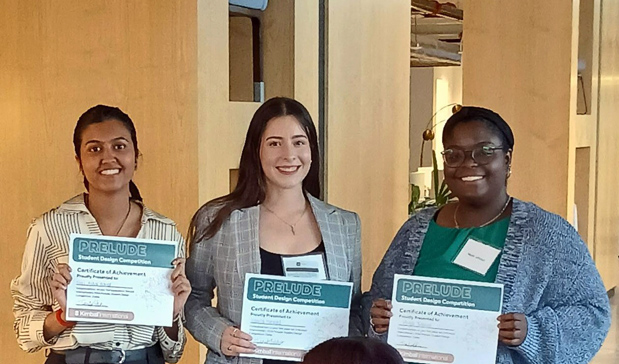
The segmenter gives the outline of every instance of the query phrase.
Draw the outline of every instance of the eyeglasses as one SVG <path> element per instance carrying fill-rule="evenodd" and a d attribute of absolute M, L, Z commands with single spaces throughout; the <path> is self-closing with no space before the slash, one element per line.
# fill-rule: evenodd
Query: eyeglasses
<path fill-rule="evenodd" d="M 470 153 L 472 160 L 479 165 L 486 165 L 492 161 L 496 150 L 503 150 L 502 146 L 484 145 L 471 150 L 465 150 L 453 148 L 445 150 L 441 152 L 445 165 L 453 168 L 460 167 L 466 159 L 466 155 Z"/>

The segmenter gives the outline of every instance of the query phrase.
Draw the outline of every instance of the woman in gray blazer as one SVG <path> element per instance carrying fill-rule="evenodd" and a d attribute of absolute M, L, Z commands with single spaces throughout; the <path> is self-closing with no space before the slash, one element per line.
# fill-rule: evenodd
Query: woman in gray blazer
<path fill-rule="evenodd" d="M 286 98 L 274 98 L 265 102 L 255 113 L 250 123 L 240 161 L 238 183 L 233 192 L 208 202 L 197 211 L 192 220 L 189 233 L 191 255 L 187 262 L 187 276 L 193 288 L 185 308 L 187 327 L 194 337 L 209 349 L 206 363 L 284 363 L 280 361 L 240 358 L 239 353 L 251 353 L 254 347 L 250 336 L 239 329 L 241 315 L 245 273 L 284 275 L 280 256 L 300 255 L 322 251 L 325 257 L 328 276 L 330 280 L 354 282 L 350 319 L 350 335 L 361 335 L 360 306 L 361 259 L 360 224 L 357 214 L 330 205 L 320 200 L 319 169 L 319 156 L 316 129 L 306 108 L 297 101 Z M 217 287 L 217 306 L 211 305 Z"/>

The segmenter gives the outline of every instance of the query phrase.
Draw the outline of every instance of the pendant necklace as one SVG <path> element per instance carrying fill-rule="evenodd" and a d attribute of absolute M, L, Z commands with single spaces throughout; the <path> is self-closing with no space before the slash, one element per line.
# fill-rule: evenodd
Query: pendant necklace
<path fill-rule="evenodd" d="M 302 219 L 307 211 L 308 207 L 306 203 L 305 208 L 303 212 L 297 220 L 292 224 L 289 223 L 282 218 L 272 210 L 265 205 L 263 203 L 261 206 L 263 207 L 281 221 L 288 226 L 289 226 L 293 235 L 296 235 L 295 228 L 296 224 Z"/>

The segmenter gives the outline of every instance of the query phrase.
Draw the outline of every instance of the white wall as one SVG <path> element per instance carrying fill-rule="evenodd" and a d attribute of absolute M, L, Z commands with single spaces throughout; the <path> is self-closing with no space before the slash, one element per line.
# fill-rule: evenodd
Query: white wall
<path fill-rule="evenodd" d="M 434 148 L 438 155 L 442 149 L 441 141 L 444 122 L 451 116 L 451 107 L 444 106 L 454 103 L 462 103 L 462 67 L 441 67 L 425 68 L 417 67 L 411 69 L 410 85 L 411 97 L 410 122 L 410 139 L 409 143 L 410 149 L 409 172 L 415 172 L 419 166 L 420 151 L 423 133 L 430 119 L 435 112 L 439 111 L 433 119 L 432 124 L 436 125 L 434 129 L 435 133 Z M 431 145 L 427 142 L 424 151 L 424 157 L 423 166 L 431 166 Z M 442 169 L 442 159 L 437 157 L 440 169 Z"/>
<path fill-rule="evenodd" d="M 443 150 L 442 143 L 442 135 L 444 123 L 452 114 L 452 107 L 445 106 L 455 103 L 462 104 L 462 67 L 434 67 L 434 110 L 437 114 L 434 119 L 434 123 L 436 124 L 435 131 L 434 149 L 436 150 L 439 169 L 443 169 L 443 163 L 442 158 L 439 158 L 439 153 Z"/>

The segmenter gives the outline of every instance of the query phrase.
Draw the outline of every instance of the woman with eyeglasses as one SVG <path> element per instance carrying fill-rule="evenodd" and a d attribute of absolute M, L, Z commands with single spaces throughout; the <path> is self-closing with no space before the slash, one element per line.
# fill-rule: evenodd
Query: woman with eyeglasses
<path fill-rule="evenodd" d="M 371 290 L 363 297 L 369 335 L 386 338 L 391 315 L 391 299 L 394 274 L 499 283 L 504 284 L 503 313 L 497 318 L 499 331 L 496 363 L 588 363 L 601 346 L 610 326 L 610 311 L 607 293 L 586 246 L 578 234 L 566 220 L 533 204 L 511 197 L 507 190 L 507 182 L 510 176 L 514 139 L 511 129 L 501 116 L 490 110 L 478 107 L 463 107 L 446 122 L 443 135 L 444 179 L 457 201 L 438 208 L 427 208 L 413 215 L 398 232 L 374 275 Z M 489 268 L 474 270 L 456 263 L 455 258 L 470 238 L 480 243 L 486 248 L 498 252 Z"/>

